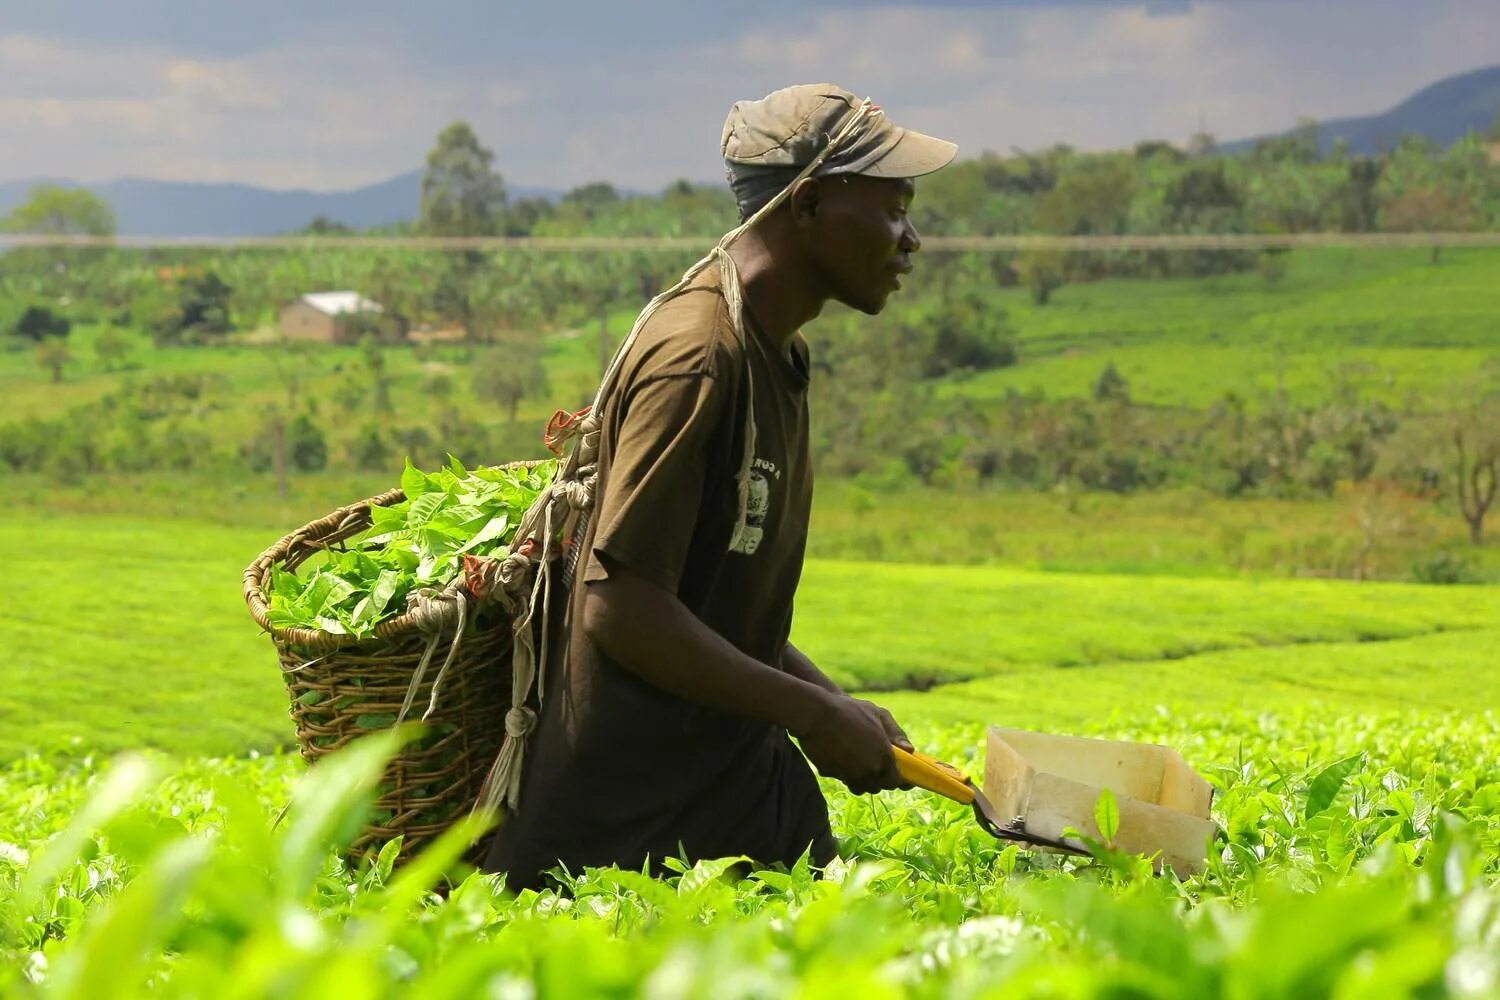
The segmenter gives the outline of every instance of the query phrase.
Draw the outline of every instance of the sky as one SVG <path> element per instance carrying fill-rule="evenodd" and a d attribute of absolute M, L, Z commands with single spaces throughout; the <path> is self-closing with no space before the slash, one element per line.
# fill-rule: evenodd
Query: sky
<path fill-rule="evenodd" d="M 561 189 L 600 178 L 632 190 L 657 190 L 677 178 L 722 181 L 719 136 L 730 104 L 794 83 L 830 81 L 876 101 L 894 123 L 954 140 L 962 156 L 1063 143 L 1100 150 L 1154 137 L 1182 143 L 1202 122 L 1221 140 L 1288 128 L 1301 116 L 1328 118 L 1380 112 L 1443 76 L 1500 62 L 1500 0 L 907 0 L 582 0 L 428 0 L 395 4 L 377 0 L 0 0 L 0 181 L 49 176 L 92 182 L 128 177 L 249 183 L 272 188 L 349 189 L 417 168 L 445 123 L 464 118 L 496 154 L 496 166 L 510 184 Z"/>

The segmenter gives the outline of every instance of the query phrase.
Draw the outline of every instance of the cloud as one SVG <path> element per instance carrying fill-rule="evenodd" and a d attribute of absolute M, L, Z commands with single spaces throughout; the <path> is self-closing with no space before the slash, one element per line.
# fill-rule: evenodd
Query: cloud
<path fill-rule="evenodd" d="M 729 105 L 794 82 L 833 81 L 879 101 L 897 123 L 954 139 L 964 154 L 1067 142 L 1083 148 L 1119 147 L 1147 137 L 1184 140 L 1205 114 L 1210 130 L 1226 138 L 1286 127 L 1302 114 L 1329 117 L 1380 111 L 1436 78 L 1495 60 L 1489 41 L 1500 36 L 1500 7 L 1484 0 L 1281 2 L 926 3 L 734 0 L 709 14 L 694 0 L 592 3 L 580 34 L 574 6 L 435 0 L 421 7 L 330 1 L 305 11 L 299 0 L 262 0 L 256 5 L 192 5 L 195 21 L 180 0 L 133 0 L 137 22 L 125 27 L 109 3 L 36 5 L 0 38 L 1 179 L 51 174 L 93 181 L 128 175 L 256 183 L 284 187 L 348 188 L 417 167 L 443 124 L 469 119 L 512 184 L 564 187 L 602 177 L 632 188 L 657 189 L 676 177 L 722 178 L 716 142 Z M 37 22 L 43 7 L 71 10 L 72 30 Z M 252 14 L 279 27 L 251 26 Z"/>
<path fill-rule="evenodd" d="M 381 179 L 416 165 L 449 113 L 486 114 L 525 106 L 529 91 L 525 84 L 416 65 L 399 53 L 373 45 L 355 45 L 318 37 L 247 56 L 189 58 L 155 46 L 125 48 L 16 36 L 0 36 L 0 54 L 23 57 L 6 62 L 13 71 L 0 86 L 0 146 L 8 150 L 5 168 L 11 176 L 56 175 L 98 180 L 129 175 L 216 181 L 241 180 L 282 187 L 344 187 Z"/>

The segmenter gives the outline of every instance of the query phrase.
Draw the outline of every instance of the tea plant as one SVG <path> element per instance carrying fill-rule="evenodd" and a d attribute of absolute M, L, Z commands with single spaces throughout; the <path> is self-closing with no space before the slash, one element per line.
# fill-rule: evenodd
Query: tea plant
<path fill-rule="evenodd" d="M 1216 787 L 1215 818 L 1222 829 L 1206 872 L 1187 881 L 1151 876 L 1149 863 L 1099 846 L 1093 859 L 1033 853 L 991 840 L 961 807 L 919 791 L 856 798 L 826 784 L 843 855 L 819 879 L 807 865 L 759 870 L 731 858 L 677 864 L 670 880 L 612 868 L 560 874 L 566 890 L 505 894 L 491 875 L 469 874 L 456 862 L 477 829 L 465 824 L 395 871 L 395 842 L 357 868 L 338 858 L 366 812 L 381 764 L 402 736 L 380 733 L 307 771 L 289 757 L 192 762 L 167 776 L 165 761 L 126 756 L 106 769 L 89 760 L 61 767 L 28 757 L 0 773 L 6 827 L 0 833 L 1 993 L 20 996 L 207 995 L 222 996 L 827 996 L 1309 997 L 1494 996 L 1500 975 L 1500 718 L 1407 712 L 1332 718 L 1315 706 L 1281 715 L 1156 716 L 1096 733 L 1178 746 Z M 981 733 L 974 727 L 914 727 L 919 744 L 975 771 Z M 290 794 L 289 820 L 272 831 L 269 818 Z"/>

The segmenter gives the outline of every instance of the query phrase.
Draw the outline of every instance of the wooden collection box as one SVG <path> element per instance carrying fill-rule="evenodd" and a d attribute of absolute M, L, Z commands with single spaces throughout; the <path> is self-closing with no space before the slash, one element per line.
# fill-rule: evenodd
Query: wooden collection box
<path fill-rule="evenodd" d="M 1168 864 L 1181 879 L 1203 870 L 1215 824 L 1208 818 L 1213 788 L 1174 751 L 1165 746 L 1053 735 L 990 726 L 982 791 L 1001 819 L 1030 838 L 1080 849 L 1082 844 L 1062 834 L 1067 827 L 1102 841 L 1095 819 L 1095 806 L 1102 788 L 1112 791 L 1119 806 L 1119 824 L 1113 843 L 1123 850 L 1148 856 L 1157 854 L 1157 868 Z"/>

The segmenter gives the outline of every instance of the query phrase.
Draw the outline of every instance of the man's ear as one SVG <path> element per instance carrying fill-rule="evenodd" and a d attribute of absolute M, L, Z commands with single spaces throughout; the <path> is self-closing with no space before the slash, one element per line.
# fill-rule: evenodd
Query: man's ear
<path fill-rule="evenodd" d="M 793 223 L 800 224 L 813 220 L 816 216 L 823 197 L 820 182 L 817 178 L 809 177 L 803 179 L 796 184 L 788 197 Z"/>

